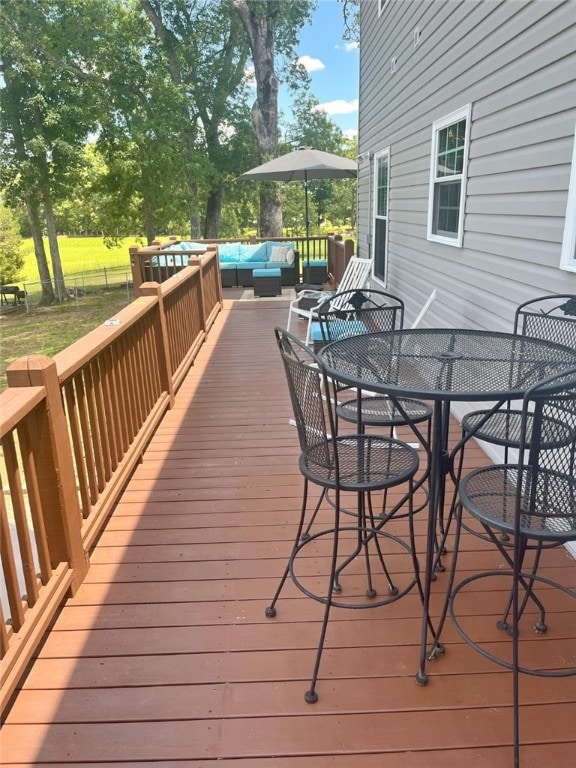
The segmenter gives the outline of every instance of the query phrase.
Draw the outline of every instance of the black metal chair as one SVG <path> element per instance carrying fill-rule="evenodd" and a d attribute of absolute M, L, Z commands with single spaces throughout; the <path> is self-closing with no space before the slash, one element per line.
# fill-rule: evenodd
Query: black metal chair
<path fill-rule="evenodd" d="M 336 305 L 330 297 L 318 307 L 318 327 L 312 330 L 313 339 L 318 338 L 318 328 L 321 333 L 322 345 L 350 336 L 402 329 L 404 319 L 404 303 L 398 296 L 378 290 L 366 288 L 361 290 L 352 290 L 338 293 Z M 339 419 L 356 424 L 361 432 L 367 426 L 387 429 L 392 437 L 398 427 L 427 422 L 427 436 L 423 438 L 429 446 L 432 412 L 431 406 L 419 400 L 405 397 L 393 399 L 383 395 L 377 395 L 366 392 L 356 392 L 353 397 L 338 398 L 338 394 L 349 388 L 333 383 L 333 397 L 338 400 L 336 408 L 337 425 Z M 386 517 L 387 494 L 384 490 L 381 516 Z M 425 497 L 419 505 L 419 510 L 427 503 Z M 423 435 L 414 430 L 416 436 L 419 440 Z"/>
<path fill-rule="evenodd" d="M 571 294 L 545 296 L 532 299 L 518 306 L 515 313 L 514 331 L 519 337 L 518 353 L 521 357 L 521 337 L 528 336 L 576 348 L 576 296 Z M 462 419 L 462 435 L 464 442 L 470 437 L 504 448 L 504 461 L 508 462 L 509 450 L 519 448 L 520 430 L 522 419 L 522 410 L 508 403 L 497 410 L 481 409 L 469 413 Z M 464 451 L 462 450 L 459 457 L 459 464 L 455 474 L 458 478 L 461 473 Z M 465 525 L 468 531 L 485 538 L 483 534 L 472 527 Z M 528 437 L 531 431 L 531 419 L 528 415 L 527 428 Z M 508 535 L 504 532 L 503 539 L 507 540 Z M 551 424 L 553 432 L 556 427 Z"/>
<path fill-rule="evenodd" d="M 350 336 L 400 329 L 403 327 L 404 311 L 404 302 L 394 295 L 373 289 L 363 289 L 343 292 L 336 294 L 338 301 L 334 306 L 334 297 L 329 298 L 318 307 L 318 324 L 323 344 Z M 356 396 L 338 403 L 336 414 L 338 418 L 365 426 L 394 427 L 406 424 L 406 414 L 413 424 L 432 420 L 432 407 L 415 399 L 401 398 L 404 416 L 387 396 L 372 396 L 368 393 L 360 393 Z M 318 330 L 313 328 L 313 339 L 318 337 Z"/>
<path fill-rule="evenodd" d="M 461 479 L 459 486 L 459 499 L 454 552 L 458 552 L 462 508 L 480 522 L 488 539 L 496 545 L 507 563 L 507 569 L 481 572 L 464 579 L 452 590 L 449 607 L 449 613 L 460 635 L 482 655 L 513 672 L 514 767 L 518 768 L 520 747 L 519 726 L 519 673 L 548 677 L 576 675 L 576 668 L 556 669 L 550 657 L 536 667 L 527 667 L 520 663 L 519 647 L 520 623 L 529 604 L 537 614 L 533 629 L 539 633 L 547 632 L 546 613 L 543 601 L 546 590 L 536 593 L 536 588 L 542 585 L 559 590 L 576 600 L 576 591 L 538 574 L 540 556 L 544 548 L 576 540 L 576 370 L 541 381 L 527 392 L 519 412 L 518 435 L 518 462 L 491 466 L 473 471 Z M 461 592 L 468 586 L 488 577 L 511 580 L 511 588 L 497 626 L 512 636 L 511 660 L 497 655 L 471 638 L 471 631 L 464 628 L 466 611 L 459 613 Z M 507 545 L 498 538 L 498 531 L 512 536 L 513 546 Z M 533 557 L 527 557 L 529 549 Z"/>
<path fill-rule="evenodd" d="M 266 610 L 267 617 L 276 616 L 276 604 L 288 576 L 302 592 L 325 606 L 319 641 L 310 686 L 305 695 L 306 702 L 317 701 L 316 684 L 331 606 L 346 608 L 365 608 L 388 604 L 408 593 L 416 586 L 422 596 L 415 546 L 410 491 L 419 463 L 417 450 L 402 442 L 386 436 L 361 434 L 336 435 L 334 407 L 331 397 L 326 397 L 330 385 L 321 361 L 310 348 L 283 329 L 276 328 L 275 333 L 285 371 L 301 448 L 299 466 L 304 478 L 304 488 L 300 520 L 289 559 L 271 603 Z M 408 484 L 408 541 L 390 534 L 376 524 L 367 497 L 372 491 Z M 333 492 L 333 523 L 327 528 L 302 539 L 310 483 L 321 487 L 321 500 L 329 489 Z M 356 525 L 341 526 L 340 518 L 342 494 L 352 492 L 357 497 Z M 384 545 L 410 560 L 410 569 L 403 568 L 393 581 L 384 552 Z M 313 576 L 299 573 L 296 561 L 304 549 L 308 555 L 297 562 L 315 562 Z M 329 562 L 326 588 L 319 587 L 316 569 L 326 562 L 327 553 Z M 385 594 L 378 598 L 377 581 L 383 581 Z M 347 569 L 346 592 L 342 583 L 342 574 Z M 348 545 L 346 553 L 342 553 L 343 545 Z"/>
<path fill-rule="evenodd" d="M 514 333 L 520 336 L 529 336 L 576 348 L 576 296 L 571 294 L 537 297 L 520 305 L 515 312 Z M 509 448 L 518 448 L 522 415 L 521 409 L 513 409 L 510 404 L 492 414 L 487 410 L 478 410 L 466 415 L 461 423 L 464 434 L 474 433 L 474 438 Z M 528 431 L 530 431 L 530 424 L 528 419 Z"/>

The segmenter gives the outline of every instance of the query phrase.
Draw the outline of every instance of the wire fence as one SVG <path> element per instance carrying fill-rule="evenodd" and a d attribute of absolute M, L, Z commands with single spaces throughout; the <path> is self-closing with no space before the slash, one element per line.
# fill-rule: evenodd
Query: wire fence
<path fill-rule="evenodd" d="M 105 290 L 122 290 L 126 292 L 127 303 L 131 300 L 133 293 L 132 273 L 129 266 L 103 268 L 102 270 L 88 271 L 64 275 L 65 294 L 61 296 L 59 286 L 54 286 L 54 281 L 49 282 L 55 294 L 56 302 L 75 301 L 79 306 L 83 297 Z M 26 312 L 30 312 L 41 303 L 43 292 L 44 281 L 24 282 L 21 289 L 19 285 L 14 287 L 19 289 L 17 293 L 2 296 L 2 311 L 9 310 L 24 305 Z"/>

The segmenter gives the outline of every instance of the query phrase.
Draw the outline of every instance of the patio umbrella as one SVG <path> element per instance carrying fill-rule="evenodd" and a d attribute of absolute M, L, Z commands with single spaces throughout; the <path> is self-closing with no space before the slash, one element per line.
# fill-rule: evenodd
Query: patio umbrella
<path fill-rule="evenodd" d="M 357 178 L 357 162 L 331 153 L 303 147 L 289 153 L 273 159 L 242 174 L 239 179 L 244 180 L 277 181 L 304 181 L 305 199 L 305 214 L 307 249 L 307 260 L 309 268 L 309 249 L 308 180 L 313 179 L 334 179 Z"/>

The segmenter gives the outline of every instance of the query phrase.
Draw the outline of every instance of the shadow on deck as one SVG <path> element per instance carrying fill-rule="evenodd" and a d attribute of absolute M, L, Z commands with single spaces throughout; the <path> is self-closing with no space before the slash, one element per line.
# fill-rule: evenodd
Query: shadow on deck
<path fill-rule="evenodd" d="M 237 768 L 426 768 L 508 768 L 511 764 L 511 675 L 470 650 L 449 624 L 445 631 L 446 656 L 430 666 L 431 682 L 424 689 L 415 685 L 420 627 L 420 604 L 415 592 L 390 606 L 364 611 L 333 610 L 320 674 L 318 703 L 310 706 L 303 701 L 318 636 L 322 608 L 288 585 L 274 620 L 263 615 L 289 553 L 301 499 L 302 481 L 297 462 L 299 451 L 286 386 L 271 329 L 286 322 L 287 302 L 262 300 L 227 302 L 178 393 L 174 409 L 167 413 L 93 551 L 87 579 L 59 615 L 9 713 L 2 735 L 2 765 L 121 765 L 125 768 L 171 766 Z M 521 679 L 523 768 L 566 767 L 576 764 L 576 686 L 573 679 L 552 680 L 527 677 Z M 551 664 L 575 663 L 576 614 L 550 600 L 560 612 L 548 636 L 526 635 L 523 645 L 531 656 L 556 637 Z M 494 617 L 504 595 L 478 587 L 469 600 L 470 621 L 484 641 L 502 646 L 508 638 L 496 630 Z M 501 558 L 476 537 L 464 537 L 459 572 L 502 567 Z M 561 568 L 575 582 L 575 563 L 563 549 L 546 556 L 548 573 Z M 477 447 L 467 451 L 469 465 L 487 460 Z M 441 591 L 446 582 L 441 575 L 433 589 Z M 424 518 L 417 523 L 423 540 Z"/>

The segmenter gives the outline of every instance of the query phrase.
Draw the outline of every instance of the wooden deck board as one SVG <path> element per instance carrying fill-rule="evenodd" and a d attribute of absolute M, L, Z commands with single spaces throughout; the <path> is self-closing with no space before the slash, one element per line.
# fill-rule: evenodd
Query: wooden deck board
<path fill-rule="evenodd" d="M 297 463 L 299 450 L 272 328 L 285 323 L 287 308 L 281 302 L 228 302 L 137 468 L 93 552 L 87 580 L 58 616 L 8 715 L 1 734 L 3 766 L 122 766 L 128 768 L 345 768 L 511 768 L 511 675 L 473 651 L 448 622 L 445 633 L 446 655 L 430 666 L 430 684 L 422 689 L 415 684 L 420 626 L 419 601 L 415 592 L 390 605 L 363 611 L 333 610 L 318 684 L 319 702 L 311 707 L 303 699 L 314 656 L 322 608 L 288 583 L 274 620 L 263 613 L 285 564 L 299 512 L 302 482 Z M 571 768 L 576 762 L 576 680 L 521 677 L 523 768 Z M 553 591 L 546 602 L 555 613 L 553 628 L 545 637 L 523 630 L 521 647 L 524 663 L 533 663 L 545 654 L 554 668 L 576 658 L 576 610 Z M 504 596 L 505 583 L 477 582 L 463 598 L 465 626 L 493 652 L 506 653 L 508 638 L 496 629 L 493 615 Z M 465 534 L 459 560 L 459 575 L 503 567 L 502 557 L 487 543 Z M 546 553 L 541 572 L 576 583 L 576 564 L 563 549 Z M 323 542 L 300 559 L 299 572 L 315 583 L 329 562 L 327 544 Z M 391 567 L 401 578 L 409 573 L 408 557 L 398 552 L 390 556 Z M 441 575 L 433 587 L 432 611 L 437 612 L 446 578 Z M 487 459 L 474 444 L 466 454 L 470 467 Z M 416 523 L 418 547 L 424 546 L 425 516 L 421 512 Z M 396 520 L 389 529 L 404 533 L 405 522 Z M 352 565 L 347 586 L 358 582 Z M 324 510 L 319 518 L 328 524 L 331 511 Z"/>

